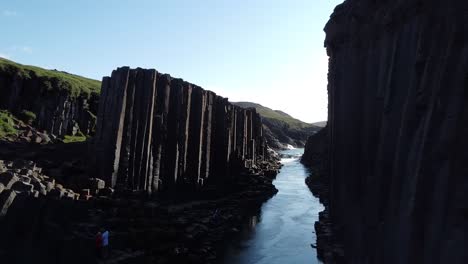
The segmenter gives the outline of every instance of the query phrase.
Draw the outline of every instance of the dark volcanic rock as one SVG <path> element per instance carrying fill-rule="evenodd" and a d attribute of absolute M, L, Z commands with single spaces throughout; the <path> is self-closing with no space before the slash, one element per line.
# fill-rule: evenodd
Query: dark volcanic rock
<path fill-rule="evenodd" d="M 167 75 L 162 75 L 155 70 L 133 69 L 122 67 L 113 72 L 111 77 L 103 78 L 102 94 L 99 108 L 97 130 L 94 144 L 97 170 L 96 175 L 105 180 L 111 188 L 144 191 L 150 194 L 159 191 L 173 192 L 177 187 L 189 192 L 203 188 L 207 185 L 214 186 L 229 186 L 243 170 L 256 168 L 259 163 L 267 160 L 266 144 L 263 135 L 261 119 L 254 109 L 247 110 L 230 104 L 226 99 L 180 79 L 174 79 Z"/>
<path fill-rule="evenodd" d="M 89 94 L 73 94 L 71 84 L 59 78 L 53 77 L 38 76 L 33 70 L 26 73 L 21 69 L 12 66 L 0 68 L 0 109 L 5 109 L 18 116 L 24 109 L 33 112 L 36 116 L 34 126 L 42 131 L 42 129 L 55 136 L 74 135 L 79 129 L 85 134 L 89 134 L 93 133 L 96 120 L 95 119 L 99 95 L 95 93 Z M 34 137 L 33 142 L 39 143 L 43 143 L 51 139 L 45 134 Z"/>
<path fill-rule="evenodd" d="M 323 170 L 328 164 L 327 160 L 328 156 L 328 148 L 329 148 L 328 144 L 329 140 L 328 135 L 328 127 L 325 127 L 315 134 L 309 137 L 305 146 L 304 153 L 301 158 L 302 163 L 307 166 L 314 166 L 316 169 L 319 165 Z"/>
<path fill-rule="evenodd" d="M 5 216 L 7 213 L 9 208 L 14 201 L 16 196 L 16 192 L 12 190 L 4 190 L 0 195 L 0 217 L 3 216 Z"/>
<path fill-rule="evenodd" d="M 466 74 L 468 67 L 468 19 L 466 12 L 468 5 L 466 1 L 393 1 L 349 0 L 336 8 L 325 30 L 327 35 L 325 44 L 329 55 L 329 118 L 328 125 L 330 136 L 330 217 L 338 236 L 342 238 L 346 263 L 468 263 L 466 251 L 468 232 L 467 210 L 468 206 L 468 157 L 467 153 L 468 107 L 468 79 Z"/>
<path fill-rule="evenodd" d="M 2 183 L 5 187 L 6 189 L 10 189 L 13 185 L 15 182 L 19 181 L 19 179 L 15 174 L 14 172 L 9 171 L 0 174 L 0 183 Z"/>

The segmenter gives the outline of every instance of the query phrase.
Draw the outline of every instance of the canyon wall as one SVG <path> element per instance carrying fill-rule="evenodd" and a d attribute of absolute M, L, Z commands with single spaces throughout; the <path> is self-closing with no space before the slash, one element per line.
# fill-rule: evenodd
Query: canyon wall
<path fill-rule="evenodd" d="M 324 161 L 328 155 L 328 127 L 324 127 L 316 133 L 308 137 L 306 144 L 305 143 L 304 153 L 301 158 L 301 163 L 309 167 L 315 166 L 316 167 L 328 167 L 328 161 Z"/>
<path fill-rule="evenodd" d="M 349 0 L 337 7 L 325 29 L 327 35 L 325 43 L 329 57 L 329 117 L 328 122 L 330 150 L 330 214 L 337 236 L 341 238 L 347 263 L 468 263 L 466 247 L 468 243 L 468 139 L 468 21 L 466 1 L 421 1 L 415 0 L 399 1 Z"/>
<path fill-rule="evenodd" d="M 254 109 L 243 109 L 229 103 L 227 99 L 205 90 L 193 84 L 159 73 L 155 70 L 133 69 L 124 67 L 114 70 L 111 77 L 104 77 L 102 84 L 102 91 L 99 107 L 97 128 L 94 145 L 97 169 L 96 175 L 115 188 L 143 191 L 149 194 L 179 188 L 186 190 L 200 189 L 205 185 L 228 185 L 244 169 L 254 168 L 262 162 L 267 154 L 265 141 L 263 140 L 261 119 Z"/>
<path fill-rule="evenodd" d="M 84 78 L 65 73 L 35 68 L 32 70 L 26 70 L 22 68 L 23 66 L 9 61 L 6 67 L 3 63 L 7 60 L 0 59 L 0 109 L 4 109 L 9 111 L 18 116 L 24 110 L 32 112 L 36 115 L 36 119 L 33 125 L 38 128 L 56 136 L 63 136 L 69 134 L 74 134 L 79 130 L 87 135 L 93 133 L 96 120 L 95 115 L 97 111 L 99 93 L 87 93 L 80 91 L 81 87 L 77 88 L 77 83 Z M 60 76 L 67 76 L 65 80 Z"/>

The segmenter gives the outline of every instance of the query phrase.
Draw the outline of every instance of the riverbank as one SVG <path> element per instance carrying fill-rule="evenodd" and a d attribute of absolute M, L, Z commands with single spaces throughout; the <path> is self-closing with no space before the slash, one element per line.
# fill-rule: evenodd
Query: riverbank
<path fill-rule="evenodd" d="M 329 213 L 329 183 L 326 175 L 322 175 L 315 173 L 313 167 L 311 170 L 311 174 L 305 181 L 311 192 L 320 199 L 320 202 L 324 205 L 325 209 L 319 213 L 319 218 L 314 225 L 317 239 L 316 244 L 317 254 L 318 258 L 326 264 L 331 263 L 337 264 L 344 263 L 344 252 L 342 244 L 337 236 L 336 237 L 337 232 L 334 228 Z"/>
<path fill-rule="evenodd" d="M 218 255 L 218 244 L 238 232 L 244 216 L 252 208 L 258 208 L 278 191 L 272 184 L 272 178 L 260 175 L 244 175 L 235 186 L 238 190 L 217 199 L 203 199 L 177 203 L 168 201 L 148 200 L 137 197 L 100 197 L 87 201 L 58 200 L 47 197 L 34 198 L 28 197 L 11 207 L 6 217 L 1 219 L 3 248 L 2 258 L 13 263 L 29 263 L 34 259 L 34 263 L 97 263 L 94 253 L 94 236 L 101 227 L 111 231 L 108 263 L 214 263 Z M 29 254 L 21 254 L 25 249 Z"/>
<path fill-rule="evenodd" d="M 331 263 L 335 264 L 344 263 L 344 252 L 340 237 L 336 234 L 340 232 L 334 227 L 329 214 L 330 202 L 329 204 L 330 191 L 328 153 L 328 128 L 326 127 L 314 135 L 309 137 L 304 154 L 300 161 L 309 168 L 310 174 L 304 181 L 314 196 L 319 198 L 325 209 L 319 213 L 319 219 L 314 225 L 317 238 L 316 246 L 318 258 L 326 264 Z"/>
<path fill-rule="evenodd" d="M 323 208 L 318 199 L 312 195 L 303 180 L 308 176 L 308 171 L 299 161 L 304 149 L 293 149 L 280 152 L 283 166 L 273 183 L 278 190 L 277 194 L 262 205 L 261 210 L 252 213 L 250 217 L 244 220 L 244 227 L 236 238 L 227 245 L 226 255 L 220 263 L 227 264 L 243 264 L 247 263 L 256 264 L 311 263 L 320 263 L 317 258 L 316 251 L 310 244 L 315 244 L 314 223 L 318 218 L 318 214 Z"/>
<path fill-rule="evenodd" d="M 92 196 L 87 200 L 77 200 L 53 197 L 52 195 L 40 195 L 36 197 L 25 195 L 18 196 L 8 210 L 6 216 L 0 218 L 0 257 L 7 262 L 16 263 L 69 263 L 97 263 L 94 248 L 94 236 L 101 227 L 110 230 L 110 254 L 106 263 L 214 263 L 219 256 L 219 247 L 224 240 L 229 239 L 240 231 L 243 218 L 253 210 L 258 210 L 264 202 L 278 192 L 272 183 L 281 166 L 277 161 L 270 161 L 255 169 L 247 170 L 237 177 L 235 182 L 223 189 L 209 189 L 191 194 L 182 191 L 178 196 L 159 197 L 150 199 L 141 193 L 117 191 L 113 194 Z M 52 155 L 45 155 L 49 149 L 38 148 L 31 152 L 18 152 L 16 158 L 25 158 L 26 153 L 31 153 L 27 157 L 39 161 L 42 165 L 60 163 L 78 165 L 75 154 L 69 157 L 56 148 Z M 57 177 L 57 181 L 72 189 L 78 188 L 80 184 L 72 184 L 81 177 L 70 173 L 76 171 L 82 173 L 78 168 L 58 170 L 54 167 L 44 167 L 43 172 L 50 176 L 52 171 L 65 176 Z M 4 156 L 9 156 L 5 149 L 0 152 Z"/>

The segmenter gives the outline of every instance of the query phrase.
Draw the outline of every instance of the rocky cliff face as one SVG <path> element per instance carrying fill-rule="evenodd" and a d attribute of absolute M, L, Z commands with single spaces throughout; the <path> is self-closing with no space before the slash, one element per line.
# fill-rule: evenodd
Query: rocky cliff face
<path fill-rule="evenodd" d="M 99 108 L 96 137 L 94 142 L 98 177 L 105 179 L 112 187 L 143 191 L 150 193 L 178 188 L 193 190 L 208 185 L 228 184 L 244 168 L 254 168 L 261 165 L 267 154 L 262 132 L 261 118 L 253 109 L 247 110 L 232 105 L 226 99 L 187 82 L 159 73 L 155 70 L 133 69 L 123 67 L 114 71 L 111 77 L 104 78 Z"/>
<path fill-rule="evenodd" d="M 74 87 L 74 83 L 60 78 L 53 75 L 40 74 L 40 70 L 48 73 L 53 71 L 47 71 L 39 68 L 29 69 L 24 69 L 22 65 L 0 59 L 0 109 L 4 109 L 16 114 L 24 110 L 30 111 L 37 115 L 34 126 L 56 136 L 62 136 L 68 134 L 73 134 L 80 130 L 86 134 L 90 134 L 94 128 L 95 124 L 95 114 L 97 111 L 98 93 L 86 93 L 79 91 L 73 91 Z M 56 72 L 56 76 L 65 75 L 78 79 L 79 77 L 69 74 Z"/>
<path fill-rule="evenodd" d="M 325 44 L 329 55 L 329 87 L 330 177 L 330 215 L 338 234 L 343 239 L 347 263 L 468 263 L 466 249 L 468 234 L 468 176 L 467 134 L 468 126 L 468 75 L 468 19 L 466 12 L 468 5 L 465 1 L 389 1 L 349 0 L 336 8 L 325 30 L 327 35 Z"/>
<path fill-rule="evenodd" d="M 324 159 L 328 158 L 328 127 L 325 127 L 315 134 L 310 136 L 307 141 L 305 145 L 304 153 L 301 158 L 302 163 L 307 166 L 311 166 L 328 167 L 328 161 L 324 161 Z"/>

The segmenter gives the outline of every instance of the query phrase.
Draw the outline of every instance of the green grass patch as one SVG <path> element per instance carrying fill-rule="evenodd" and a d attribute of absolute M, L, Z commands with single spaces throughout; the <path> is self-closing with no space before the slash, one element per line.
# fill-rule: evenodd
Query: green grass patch
<path fill-rule="evenodd" d="M 0 139 L 5 138 L 5 137 L 17 134 L 17 130 L 14 127 L 15 121 L 16 121 L 14 117 L 8 111 L 0 110 Z"/>
<path fill-rule="evenodd" d="M 80 131 L 78 131 L 74 136 L 72 135 L 65 135 L 62 141 L 65 143 L 69 143 L 82 142 L 86 141 L 88 138 Z"/>
<path fill-rule="evenodd" d="M 16 63 L 12 61 L 0 58 L 0 71 L 15 74 L 20 77 L 26 79 L 30 79 L 36 77 L 42 79 L 43 84 L 47 90 L 65 90 L 69 91 L 72 97 L 83 96 L 83 95 L 88 97 L 93 93 L 99 94 L 100 92 L 101 82 L 99 81 L 72 74 L 55 70 L 49 70 L 34 66 L 24 65 Z"/>
<path fill-rule="evenodd" d="M 83 142 L 87 140 L 87 137 L 83 135 L 78 135 L 78 134 L 74 136 L 69 135 L 65 135 L 64 139 L 62 141 L 65 143 L 70 143 Z"/>

